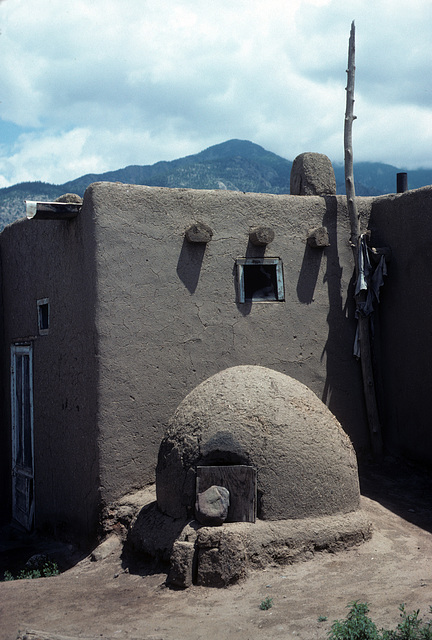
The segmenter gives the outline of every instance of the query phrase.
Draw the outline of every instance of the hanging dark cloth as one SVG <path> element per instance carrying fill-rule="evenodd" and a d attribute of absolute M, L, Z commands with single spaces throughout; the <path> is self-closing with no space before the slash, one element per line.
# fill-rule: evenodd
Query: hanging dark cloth
<path fill-rule="evenodd" d="M 380 294 L 380 289 L 384 283 L 384 278 L 387 274 L 387 270 L 385 256 L 381 255 L 379 261 L 376 265 L 372 264 L 370 257 L 370 249 L 367 244 L 367 239 L 366 234 L 361 234 L 358 250 L 358 274 L 355 291 L 355 297 L 357 301 L 356 312 L 356 319 L 360 316 L 370 316 L 373 314 L 375 307 L 379 302 Z M 357 328 L 354 344 L 354 356 L 360 359 L 359 329 Z M 359 302 L 358 297 L 362 291 L 367 291 L 366 296 L 364 300 Z"/>

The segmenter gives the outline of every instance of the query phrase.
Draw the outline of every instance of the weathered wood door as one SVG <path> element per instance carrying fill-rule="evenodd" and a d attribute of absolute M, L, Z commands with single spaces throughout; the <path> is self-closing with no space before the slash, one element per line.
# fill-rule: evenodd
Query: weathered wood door
<path fill-rule="evenodd" d="M 206 490 L 213 485 L 222 486 L 229 490 L 230 496 L 230 505 L 226 522 L 256 522 L 257 484 L 257 470 L 251 466 L 243 465 L 224 465 L 222 466 L 197 466 L 196 471 L 196 492 L 197 494 Z"/>
<path fill-rule="evenodd" d="M 27 530 L 32 530 L 34 518 L 34 448 L 33 425 L 33 404 L 32 349 L 31 344 L 11 346 L 11 406 L 12 428 L 12 518 Z"/>

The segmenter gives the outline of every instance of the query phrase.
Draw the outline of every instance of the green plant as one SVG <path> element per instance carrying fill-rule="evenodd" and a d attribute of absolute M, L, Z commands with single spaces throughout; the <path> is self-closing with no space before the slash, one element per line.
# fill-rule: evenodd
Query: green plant
<path fill-rule="evenodd" d="M 395 630 L 378 630 L 375 624 L 367 615 L 369 611 L 368 604 L 355 601 L 348 604 L 350 609 L 345 620 L 336 620 L 332 625 L 331 629 L 328 634 L 329 640 L 432 640 L 432 620 L 425 621 L 420 615 L 420 610 L 416 610 L 411 613 L 407 612 L 404 603 L 399 606 L 401 620 Z M 430 607 L 430 612 L 432 615 L 432 607 Z"/>
<path fill-rule="evenodd" d="M 401 604 L 399 607 L 401 620 L 394 631 L 387 631 L 383 630 L 382 640 L 432 640 L 432 619 L 424 622 L 419 609 L 409 613 L 406 611 L 405 604 Z M 430 613 L 432 613 L 432 607 L 430 607 Z"/>
<path fill-rule="evenodd" d="M 273 599 L 268 596 L 261 602 L 261 603 L 259 608 L 262 610 L 266 610 L 270 609 L 273 605 Z"/>
<path fill-rule="evenodd" d="M 323 622 L 327 621 L 328 617 L 323 615 L 320 615 L 318 618 L 318 622 Z"/>
<path fill-rule="evenodd" d="M 4 581 L 8 581 L 26 579 L 35 579 L 45 577 L 49 577 L 57 575 L 60 573 L 57 563 L 49 560 L 45 560 L 37 566 L 33 568 L 25 568 L 20 571 L 17 576 L 14 577 L 10 571 L 6 570 L 4 573 Z"/>
<path fill-rule="evenodd" d="M 355 601 L 348 604 L 350 608 L 345 620 L 335 620 L 327 636 L 332 640 L 378 640 L 380 636 L 375 624 L 367 615 L 369 608 L 367 603 L 363 603 Z"/>

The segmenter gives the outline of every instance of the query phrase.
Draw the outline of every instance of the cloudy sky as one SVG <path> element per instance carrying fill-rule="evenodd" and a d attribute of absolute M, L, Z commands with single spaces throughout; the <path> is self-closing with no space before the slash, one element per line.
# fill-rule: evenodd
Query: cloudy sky
<path fill-rule="evenodd" d="M 356 116 L 353 132 L 355 160 L 381 161 L 405 168 L 432 167 L 432 0 L 210 0 L 0 0 L 0 187 L 31 179 L 59 183 L 90 172 L 101 172 L 135 164 L 151 164 L 188 155 L 231 138 L 248 139 L 290 160 L 305 150 L 326 153 L 333 162 L 343 162 L 343 130 L 348 39 L 352 19 L 356 25 Z"/>

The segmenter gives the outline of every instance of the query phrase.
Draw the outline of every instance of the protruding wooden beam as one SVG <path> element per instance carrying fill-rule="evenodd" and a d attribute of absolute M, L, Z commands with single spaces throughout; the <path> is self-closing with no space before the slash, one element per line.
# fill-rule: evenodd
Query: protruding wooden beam
<path fill-rule="evenodd" d="M 213 230 L 207 225 L 201 222 L 197 222 L 186 229 L 185 234 L 186 239 L 191 243 L 205 244 L 211 241 L 213 234 Z"/>
<path fill-rule="evenodd" d="M 274 240 L 275 234 L 273 230 L 269 227 L 260 226 L 251 229 L 249 233 L 249 239 L 252 244 L 256 246 L 265 246 L 270 243 Z"/>

